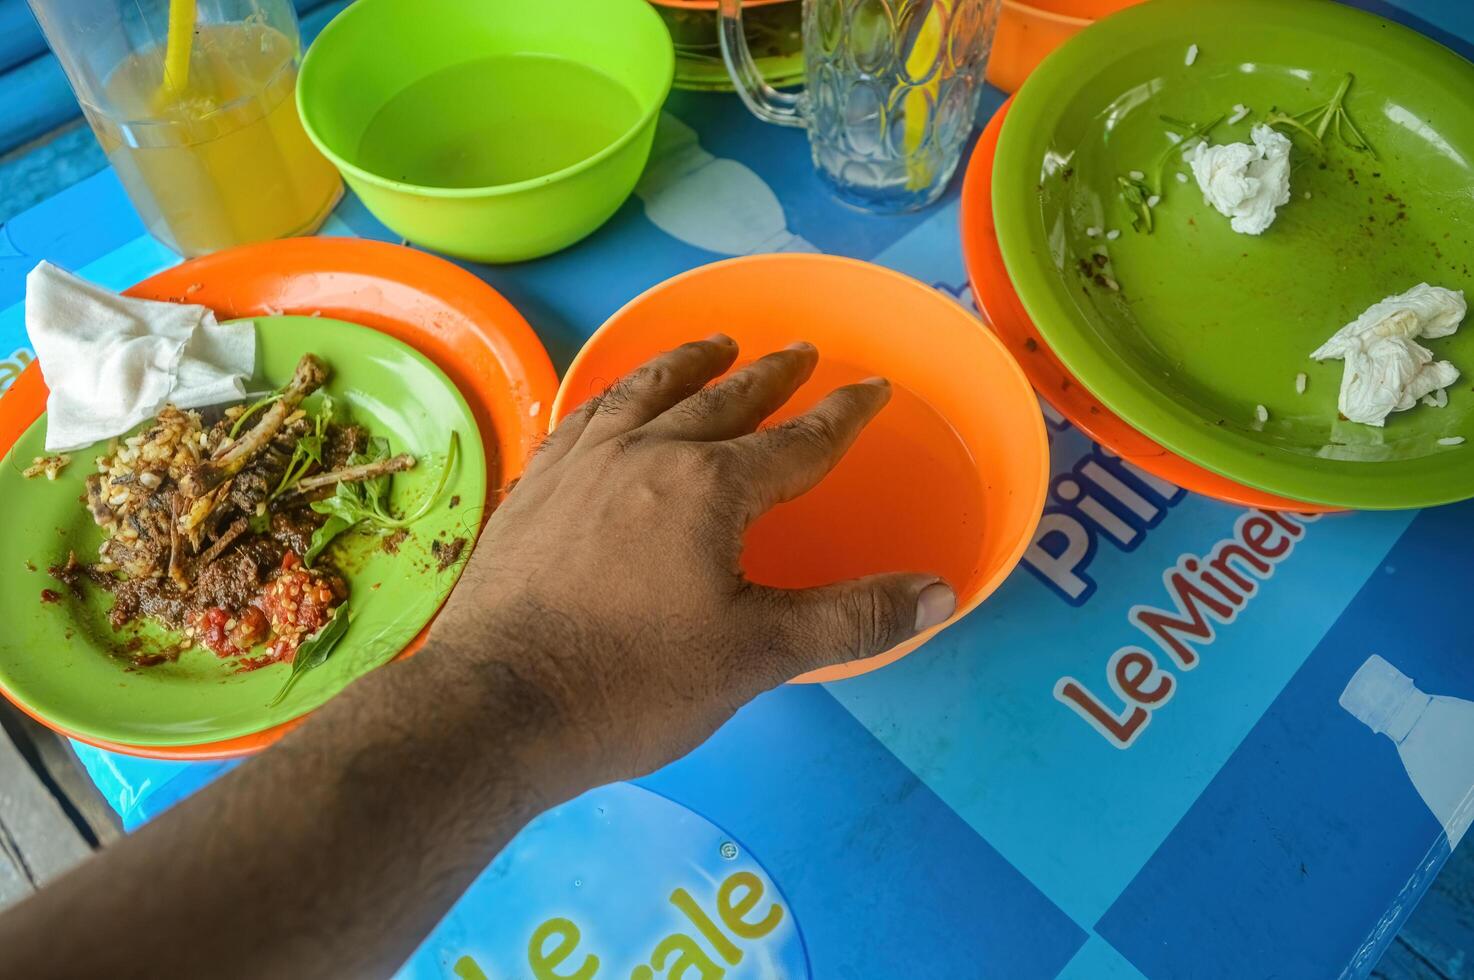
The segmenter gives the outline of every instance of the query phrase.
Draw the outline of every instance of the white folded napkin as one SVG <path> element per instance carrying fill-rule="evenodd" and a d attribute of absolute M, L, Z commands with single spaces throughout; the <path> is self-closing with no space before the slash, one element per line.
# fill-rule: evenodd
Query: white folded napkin
<path fill-rule="evenodd" d="M 255 332 L 253 323 L 219 325 L 212 311 L 203 306 L 126 298 L 100 288 L 44 261 L 28 274 L 25 307 L 26 328 L 49 390 L 46 448 L 49 453 L 75 450 L 124 433 L 171 403 L 181 408 L 195 408 L 237 400 L 246 395 L 244 380 L 253 375 L 255 356 Z"/>

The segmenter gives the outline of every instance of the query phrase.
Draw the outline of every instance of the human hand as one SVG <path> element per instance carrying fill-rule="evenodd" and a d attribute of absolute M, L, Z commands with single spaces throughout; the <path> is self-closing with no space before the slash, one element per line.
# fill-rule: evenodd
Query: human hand
<path fill-rule="evenodd" d="M 886 574 L 809 590 L 783 591 L 745 581 L 739 566 L 744 530 L 764 512 L 811 489 L 832 469 L 891 395 L 882 378 L 838 389 L 807 413 L 770 428 L 757 428 L 809 378 L 818 360 L 816 348 L 802 343 L 768 355 L 710 386 L 738 357 L 732 339 L 718 334 L 659 356 L 574 412 L 551 434 L 505 502 L 492 516 L 458 586 L 434 625 L 430 640 L 474 676 L 508 673 L 553 708 L 567 792 L 653 770 L 693 749 L 753 696 L 812 669 L 881 653 L 952 615 L 955 593 L 934 574 Z"/>
<path fill-rule="evenodd" d="M 649 772 L 692 749 L 753 695 L 806 671 L 882 651 L 951 616 L 954 593 L 934 575 L 893 574 L 803 591 L 779 591 L 744 581 L 739 562 L 744 531 L 759 514 L 817 485 L 887 401 L 890 388 L 881 380 L 840 388 L 804 416 L 758 431 L 812 373 L 818 353 L 806 344 L 769 355 L 709 387 L 737 358 L 737 344 L 720 335 L 658 357 L 562 422 L 491 520 L 420 656 L 364 676 L 272 748 L 0 917 L 0 974 L 18 976 L 111 976 L 127 965 L 149 964 L 155 974 L 193 976 L 212 971 L 243 975 L 388 975 L 415 949 L 480 871 L 539 812 L 596 785 Z M 176 930 L 138 929 L 135 923 L 166 918 Z M 241 907 L 253 909 L 251 929 L 235 928 Z"/>

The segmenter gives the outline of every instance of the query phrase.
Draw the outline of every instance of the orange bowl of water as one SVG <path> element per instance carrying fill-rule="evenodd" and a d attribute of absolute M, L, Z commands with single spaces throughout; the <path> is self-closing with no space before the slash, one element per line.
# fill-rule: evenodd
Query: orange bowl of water
<path fill-rule="evenodd" d="M 782 254 L 735 259 L 704 266 L 664 282 L 629 303 L 598 330 L 570 366 L 553 405 L 554 423 L 656 353 L 722 329 L 741 345 L 739 365 L 802 338 L 818 346 L 821 362 L 814 375 L 770 422 L 780 421 L 810 408 L 832 388 L 878 374 L 891 379 L 895 395 L 837 468 L 813 491 L 768 513 L 750 527 L 745 542 L 743 569 L 751 581 L 775 587 L 802 588 L 880 572 L 917 571 L 943 575 L 959 594 L 954 619 L 878 656 L 806 674 L 800 682 L 832 681 L 868 672 L 903 657 L 980 604 L 1012 572 L 1032 538 L 1044 504 L 1049 469 L 1047 436 L 1036 397 L 1017 362 L 973 314 L 929 286 L 879 266 L 828 255 Z"/>

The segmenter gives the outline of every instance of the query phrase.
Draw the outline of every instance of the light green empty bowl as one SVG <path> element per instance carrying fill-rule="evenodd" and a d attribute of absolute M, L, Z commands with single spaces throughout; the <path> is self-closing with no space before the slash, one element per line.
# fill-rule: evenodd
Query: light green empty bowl
<path fill-rule="evenodd" d="M 647 160 L 659 112 L 672 84 L 674 65 L 672 39 L 646 0 L 356 0 L 326 27 L 303 59 L 296 95 L 305 130 L 377 218 L 414 243 L 459 257 L 486 262 L 513 262 L 551 254 L 585 237 L 610 218 L 632 191 Z"/>

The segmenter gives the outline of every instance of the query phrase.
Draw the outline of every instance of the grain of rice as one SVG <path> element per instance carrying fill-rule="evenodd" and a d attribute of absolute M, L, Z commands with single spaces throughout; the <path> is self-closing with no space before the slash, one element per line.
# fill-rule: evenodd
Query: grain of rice
<path fill-rule="evenodd" d="M 1437 440 L 1437 444 L 1444 446 L 1456 446 L 1464 443 L 1466 438 L 1459 436 L 1452 437 L 1444 437 Z"/>
<path fill-rule="evenodd" d="M 61 470 L 71 463 L 71 457 L 65 453 L 53 456 L 41 456 L 33 458 L 32 465 L 23 470 L 22 477 L 26 479 L 33 479 L 38 476 L 44 476 L 49 481 L 55 481 Z"/>
<path fill-rule="evenodd" d="M 1128 173 L 1131 179 L 1139 181 L 1144 180 L 1145 174 L 1139 170 L 1133 170 Z"/>
<path fill-rule="evenodd" d="M 1195 62 L 1199 53 L 1199 46 L 1194 42 L 1187 50 L 1184 64 L 1191 67 Z"/>
<path fill-rule="evenodd" d="M 1097 226 L 1090 226 L 1085 229 L 1086 236 L 1092 238 L 1099 236 L 1102 232 L 1101 228 Z"/>
<path fill-rule="evenodd" d="M 1153 208 L 1157 207 L 1161 200 L 1160 195 L 1153 195 L 1148 198 L 1146 203 L 1149 208 Z"/>
<path fill-rule="evenodd" d="M 1187 183 L 1189 178 L 1186 173 L 1180 172 L 1176 172 L 1176 178 L 1179 183 Z"/>
<path fill-rule="evenodd" d="M 1119 238 L 1121 233 L 1118 229 L 1112 229 L 1106 233 L 1106 239 L 1113 241 Z"/>
<path fill-rule="evenodd" d="M 1258 422 L 1263 423 L 1267 422 L 1269 418 L 1269 414 L 1267 408 L 1261 404 L 1256 406 L 1255 411 L 1255 416 Z"/>
<path fill-rule="evenodd" d="M 1306 391 L 1308 380 L 1307 375 L 1303 372 L 1296 374 L 1295 383 L 1295 389 L 1298 394 L 1302 394 Z"/>

